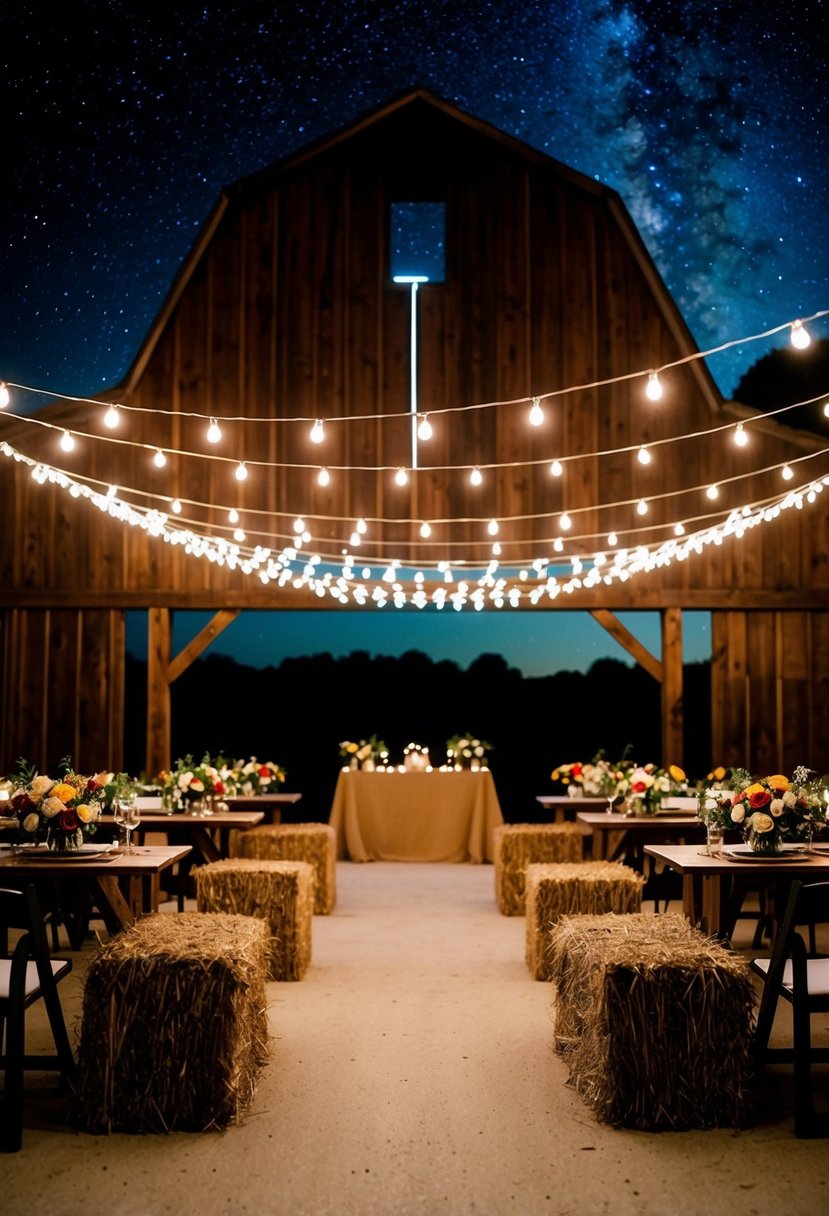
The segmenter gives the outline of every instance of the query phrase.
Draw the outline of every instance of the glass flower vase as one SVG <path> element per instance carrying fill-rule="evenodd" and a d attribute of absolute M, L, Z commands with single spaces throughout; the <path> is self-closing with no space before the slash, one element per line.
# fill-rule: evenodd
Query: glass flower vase
<path fill-rule="evenodd" d="M 750 829 L 747 835 L 747 843 L 752 851 L 759 854 L 774 855 L 779 854 L 782 850 L 782 839 L 779 833 L 774 831 L 768 832 L 760 832 Z"/>
<path fill-rule="evenodd" d="M 73 831 L 66 831 L 59 828 L 50 828 L 47 832 L 46 841 L 48 849 L 53 852 L 63 853 L 70 852 L 77 852 L 83 846 L 83 831 L 79 828 Z"/>

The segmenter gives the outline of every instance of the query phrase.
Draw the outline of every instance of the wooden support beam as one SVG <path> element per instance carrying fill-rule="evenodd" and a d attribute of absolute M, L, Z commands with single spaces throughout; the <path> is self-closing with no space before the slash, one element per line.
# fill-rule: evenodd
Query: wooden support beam
<path fill-rule="evenodd" d="M 663 663 L 653 655 L 647 649 L 624 625 L 611 611 L 604 609 L 595 609 L 590 611 L 593 617 L 634 659 L 641 666 L 659 682 L 663 683 Z"/>
<path fill-rule="evenodd" d="M 664 609 L 661 615 L 662 641 L 662 666 L 663 674 L 661 694 L 662 740 L 662 758 L 664 767 L 672 763 L 682 766 L 684 722 L 683 717 L 683 664 L 682 641 L 682 614 L 679 608 Z"/>
<path fill-rule="evenodd" d="M 171 614 L 168 608 L 155 608 L 148 612 L 147 711 L 146 772 L 152 776 L 169 767 L 171 762 L 171 706 L 168 673 L 170 662 L 171 632 Z"/>
<path fill-rule="evenodd" d="M 211 620 L 170 662 L 167 671 L 167 677 L 170 684 L 176 680 L 212 643 L 218 635 L 226 629 L 239 615 L 239 609 L 233 610 L 224 610 L 217 612 Z"/>

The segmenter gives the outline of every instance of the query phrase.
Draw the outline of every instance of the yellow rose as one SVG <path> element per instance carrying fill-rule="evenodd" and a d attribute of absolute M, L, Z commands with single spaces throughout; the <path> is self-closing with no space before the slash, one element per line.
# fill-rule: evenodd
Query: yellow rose
<path fill-rule="evenodd" d="M 724 779 L 726 775 L 726 769 L 722 766 L 717 766 L 709 776 L 709 780 L 715 780 L 720 781 Z"/>
<path fill-rule="evenodd" d="M 353 742 L 348 744 L 346 748 L 347 752 L 353 754 L 357 752 L 358 748 L 358 744 Z"/>
<path fill-rule="evenodd" d="M 51 797 L 60 799 L 64 804 L 69 802 L 77 796 L 77 792 L 74 787 L 64 782 L 57 784 L 51 789 Z"/>
<path fill-rule="evenodd" d="M 686 774 L 678 765 L 670 765 L 668 771 L 672 779 L 676 782 L 681 782 L 686 780 Z"/>
<path fill-rule="evenodd" d="M 756 812 L 749 818 L 749 828 L 758 833 L 765 833 L 771 831 L 774 826 L 773 820 L 770 816 L 760 812 Z"/>
<path fill-rule="evenodd" d="M 743 796 L 749 796 L 754 793 L 761 793 L 765 791 L 765 787 L 759 782 L 756 782 L 751 785 L 743 792 Z"/>
<path fill-rule="evenodd" d="M 789 787 L 789 780 L 783 775 L 777 774 L 768 777 L 766 780 L 769 786 L 776 791 L 786 791 Z"/>
<path fill-rule="evenodd" d="M 79 820 L 83 823 L 91 823 L 98 819 L 98 808 L 87 804 L 81 804 L 76 807 L 76 813 Z"/>

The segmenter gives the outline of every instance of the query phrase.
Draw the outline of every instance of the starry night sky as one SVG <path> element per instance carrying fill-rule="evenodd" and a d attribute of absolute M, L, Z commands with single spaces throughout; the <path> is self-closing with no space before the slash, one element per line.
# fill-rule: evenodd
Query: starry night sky
<path fill-rule="evenodd" d="M 827 234 L 827 61 L 824 53 L 827 4 L 822 1 L 603 0 L 489 3 L 437 2 L 182 3 L 160 6 L 104 0 L 69 3 L 7 4 L 0 20 L 0 87 L 4 135 L 0 222 L 0 378 L 68 394 L 91 395 L 121 380 L 221 188 L 350 121 L 410 87 L 421 86 L 619 191 L 701 349 L 753 334 L 829 306 L 829 238 Z M 708 363 L 723 393 L 730 395 L 743 372 L 771 346 L 756 341 Z M 812 333 L 829 337 L 827 318 Z"/>

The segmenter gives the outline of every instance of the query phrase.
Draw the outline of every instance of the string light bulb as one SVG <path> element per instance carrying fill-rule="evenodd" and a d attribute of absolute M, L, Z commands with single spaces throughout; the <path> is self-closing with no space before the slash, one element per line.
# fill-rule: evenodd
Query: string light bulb
<path fill-rule="evenodd" d="M 661 399 L 663 395 L 663 389 L 657 371 L 651 371 L 648 376 L 648 380 L 645 391 L 648 398 L 653 401 L 657 401 Z"/>
<path fill-rule="evenodd" d="M 6 382 L 0 382 L 0 408 L 5 408 L 9 405 L 10 399 L 10 393 Z"/>
<path fill-rule="evenodd" d="M 110 404 L 104 416 L 104 425 L 109 429 L 115 429 L 119 426 L 120 420 L 117 404 Z"/>
<path fill-rule="evenodd" d="M 529 423 L 534 427 L 538 427 L 543 424 L 545 415 L 540 403 L 540 398 L 537 396 L 532 398 L 532 404 L 529 413 Z"/>
<path fill-rule="evenodd" d="M 241 461 L 237 466 L 235 472 L 235 477 L 237 481 L 245 481 L 248 476 L 248 472 L 245 461 Z"/>
<path fill-rule="evenodd" d="M 648 449 L 644 446 L 640 446 L 637 455 L 637 459 L 641 464 L 646 465 L 650 463 L 652 458 Z"/>
<path fill-rule="evenodd" d="M 560 530 L 567 531 L 572 527 L 572 522 L 571 518 L 567 512 L 561 514 L 559 521 Z"/>
<path fill-rule="evenodd" d="M 561 477 L 563 472 L 563 467 L 561 463 L 557 458 L 550 464 L 550 474 L 554 477 Z"/>
<path fill-rule="evenodd" d="M 235 508 L 231 508 L 228 513 L 228 519 L 229 523 L 233 524 L 237 524 L 239 521 L 239 513 Z"/>
<path fill-rule="evenodd" d="M 476 486 L 480 486 L 483 481 L 483 476 L 478 466 L 475 466 L 470 473 L 469 480 L 471 485 Z"/>
<path fill-rule="evenodd" d="M 823 405 L 823 414 L 829 419 L 829 400 Z"/>
<path fill-rule="evenodd" d="M 735 430 L 734 437 L 734 441 L 735 445 L 743 447 L 748 444 L 748 435 L 746 432 L 742 423 L 738 423 Z"/>
<path fill-rule="evenodd" d="M 491 519 L 488 524 L 487 529 L 488 533 L 493 536 L 497 535 L 499 531 L 499 525 L 497 519 Z"/>
<path fill-rule="evenodd" d="M 182 510 L 182 505 L 179 499 L 177 498 L 172 501 L 171 505 L 171 509 L 174 514 L 180 514 Z"/>
<path fill-rule="evenodd" d="M 607 537 L 607 543 L 608 547 L 612 548 L 616 547 L 618 543 L 618 539 L 617 535 L 615 531 L 611 531 Z"/>
<path fill-rule="evenodd" d="M 794 473 L 790 466 L 787 464 L 782 467 L 781 474 L 782 478 L 787 481 L 793 479 Z"/>
<path fill-rule="evenodd" d="M 711 500 L 716 500 L 719 496 L 719 489 L 716 483 L 708 486 L 706 490 L 706 496 Z"/>
<path fill-rule="evenodd" d="M 329 470 L 325 467 L 321 467 L 318 472 L 317 481 L 322 488 L 328 486 L 331 480 Z"/>
<path fill-rule="evenodd" d="M 163 449 L 157 448 L 153 457 L 153 463 L 158 468 L 162 468 L 166 466 L 167 462 L 167 457 Z"/>
<path fill-rule="evenodd" d="M 401 487 L 405 486 L 409 481 L 408 473 L 405 467 L 401 466 L 396 471 L 394 480 L 397 485 Z"/>
<path fill-rule="evenodd" d="M 222 435 L 216 418 L 211 418 L 209 426 L 206 435 L 207 441 L 213 444 L 220 442 Z"/>
<path fill-rule="evenodd" d="M 417 431 L 418 438 L 422 441 L 427 441 L 432 438 L 433 429 L 427 415 L 423 415 L 419 423 Z"/>
<path fill-rule="evenodd" d="M 310 439 L 312 443 L 319 444 L 323 442 L 325 437 L 324 432 L 324 425 L 322 419 L 317 419 L 312 426 L 310 433 Z"/>
<path fill-rule="evenodd" d="M 645 499 L 640 499 L 637 504 L 636 509 L 638 515 L 643 516 L 648 513 L 648 505 Z"/>
<path fill-rule="evenodd" d="M 60 440 L 60 446 L 63 451 L 70 452 L 75 448 L 75 440 L 68 430 L 65 429 Z"/>
<path fill-rule="evenodd" d="M 677 522 L 674 527 L 674 535 L 677 537 L 681 537 L 685 535 L 685 527 L 681 522 Z"/>
<path fill-rule="evenodd" d="M 421 525 L 420 530 L 420 535 L 425 539 L 431 536 L 432 529 L 430 525 L 427 521 L 423 521 Z"/>
<path fill-rule="evenodd" d="M 356 524 L 356 530 L 359 534 L 364 535 L 367 530 L 367 524 L 364 518 L 361 517 Z"/>
<path fill-rule="evenodd" d="M 796 349 L 801 350 L 805 349 L 810 345 L 811 337 L 808 331 L 799 319 L 792 322 L 790 339 L 792 344 Z"/>
<path fill-rule="evenodd" d="M 491 552 L 494 557 L 500 556 L 502 552 L 500 542 L 495 541 L 492 546 Z"/>
<path fill-rule="evenodd" d="M 245 541 L 245 533 L 241 527 L 237 527 L 234 531 L 233 536 L 236 541 L 240 543 Z"/>

